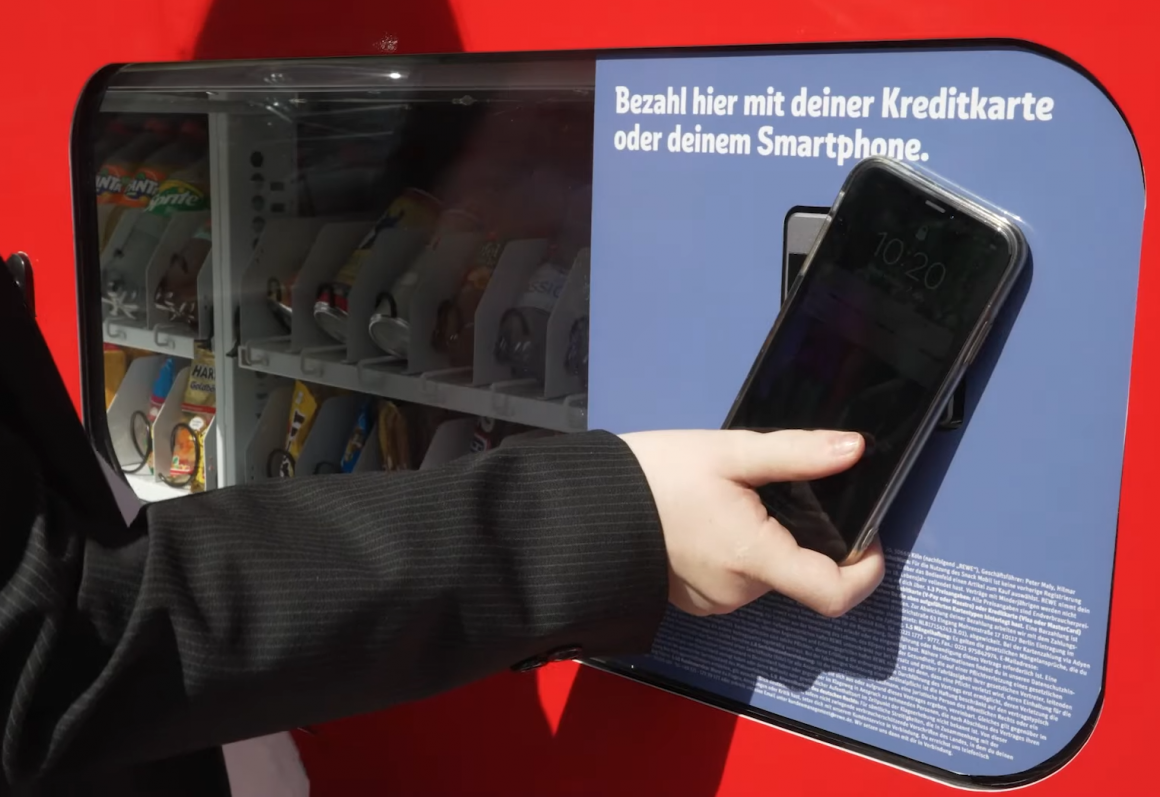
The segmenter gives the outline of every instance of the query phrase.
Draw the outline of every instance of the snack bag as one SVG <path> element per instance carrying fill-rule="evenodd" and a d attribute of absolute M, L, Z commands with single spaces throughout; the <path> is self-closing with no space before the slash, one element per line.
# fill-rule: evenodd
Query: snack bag
<path fill-rule="evenodd" d="M 383 470 L 390 471 L 409 470 L 413 469 L 413 464 L 410 438 L 406 418 L 397 405 L 387 400 L 381 406 L 378 415 L 378 437 L 382 454 Z"/>
<path fill-rule="evenodd" d="M 283 456 L 278 469 L 278 477 L 289 477 L 294 475 L 294 468 L 318 413 L 322 398 L 318 393 L 317 388 L 301 381 L 296 381 L 293 394 L 284 451 L 287 456 Z"/>
<path fill-rule="evenodd" d="M 216 385 L 215 364 L 212 350 L 207 344 L 197 343 L 181 408 L 182 420 L 175 428 L 173 435 L 173 456 L 170 470 L 172 480 L 187 477 L 191 492 L 201 492 L 206 490 L 204 445 L 205 439 L 216 412 Z"/>
<path fill-rule="evenodd" d="M 374 399 L 368 397 L 361 406 L 353 429 L 349 438 L 340 465 L 341 473 L 352 473 L 357 465 L 368 438 L 376 416 Z"/>

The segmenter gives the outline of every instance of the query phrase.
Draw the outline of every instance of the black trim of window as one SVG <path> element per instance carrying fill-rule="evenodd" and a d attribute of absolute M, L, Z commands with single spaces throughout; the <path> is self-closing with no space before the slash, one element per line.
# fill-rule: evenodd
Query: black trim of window
<path fill-rule="evenodd" d="M 77 275 L 76 295 L 78 315 L 82 422 L 94 446 L 116 472 L 124 478 L 108 431 L 104 391 L 103 340 L 100 293 L 100 254 L 92 243 L 96 240 L 98 227 L 93 181 L 100 165 L 95 163 L 92 142 L 88 134 L 100 109 L 106 89 L 122 65 L 110 65 L 100 70 L 91 77 L 82 91 L 74 115 L 70 139 L 70 151 L 75 252 Z"/>

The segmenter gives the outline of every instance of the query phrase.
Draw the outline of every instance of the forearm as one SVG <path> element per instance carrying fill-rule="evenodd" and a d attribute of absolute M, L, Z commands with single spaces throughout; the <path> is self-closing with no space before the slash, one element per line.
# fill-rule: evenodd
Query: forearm
<path fill-rule="evenodd" d="M 88 542 L 71 626 L 50 656 L 69 651 L 83 659 L 35 685 L 72 694 L 69 704 L 46 699 L 47 714 L 29 717 L 33 728 L 54 724 L 59 734 L 49 755 L 66 766 L 154 757 L 375 709 L 425 696 L 494 672 L 556 647 L 579 645 L 589 655 L 646 651 L 664 610 L 667 591 L 667 559 L 656 513 L 644 476 L 628 449 L 612 435 L 584 434 L 493 453 L 422 473 L 289 480 L 221 491 L 152 506 L 145 515 L 148 535 L 117 551 Z"/>

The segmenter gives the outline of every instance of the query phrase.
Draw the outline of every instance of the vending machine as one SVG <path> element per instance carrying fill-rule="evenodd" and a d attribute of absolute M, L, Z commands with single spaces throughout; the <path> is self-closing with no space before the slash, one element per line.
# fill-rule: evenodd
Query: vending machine
<path fill-rule="evenodd" d="M 1027 240 L 1028 262 L 877 533 L 886 551 L 887 577 L 871 599 L 837 620 L 772 594 L 729 616 L 698 619 L 671 609 L 648 656 L 560 662 L 528 672 L 509 672 L 421 702 L 289 732 L 272 747 L 300 762 L 313 794 L 605 795 L 930 794 L 1018 788 L 1046 795 L 1154 793 L 1148 720 L 1160 707 L 1152 681 L 1155 634 L 1150 452 L 1160 441 L 1148 413 L 1160 398 L 1160 295 L 1157 217 L 1145 214 L 1147 169 L 1160 157 L 1160 119 L 1152 84 L 1157 70 L 1143 2 L 1111 0 L 1097 9 L 1040 2 L 952 4 L 834 0 L 817 4 L 606 2 L 548 5 L 509 0 L 401 3 L 216 0 L 163 4 L 121 0 L 56 9 L 5 6 L 0 92 L 11 112 L 0 145 L 0 251 L 35 277 L 37 316 L 97 449 L 144 503 L 281 478 L 429 469 L 484 451 L 579 431 L 720 428 L 857 163 L 879 156 L 930 174 L 1008 217 Z M 866 277 L 924 316 L 929 357 L 957 324 L 939 289 L 967 290 L 974 260 L 940 258 L 935 224 L 867 232 Z M 861 328 L 856 340 L 885 358 L 892 332 Z M 806 392 L 850 374 L 816 372 L 794 389 Z"/>

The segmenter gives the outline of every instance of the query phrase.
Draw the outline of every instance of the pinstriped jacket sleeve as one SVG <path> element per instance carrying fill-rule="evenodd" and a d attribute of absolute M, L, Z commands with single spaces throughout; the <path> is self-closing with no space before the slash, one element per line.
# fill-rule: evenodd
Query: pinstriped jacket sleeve
<path fill-rule="evenodd" d="M 373 710 L 446 690 L 554 648 L 578 645 L 589 655 L 646 652 L 666 606 L 668 562 L 652 496 L 637 462 L 623 442 L 608 433 L 590 432 L 506 448 L 419 473 L 312 477 L 221 490 L 149 506 L 122 543 L 105 542 L 36 469 L 3 467 L 30 509 L 18 518 L 6 517 L 1 560 L 4 572 L 0 619 L 0 681 L 8 707 L 3 745 L 3 771 L 10 784 L 49 770 L 113 769 L 279 730 Z M 8 447 L 20 447 L 20 438 L 6 434 Z"/>

